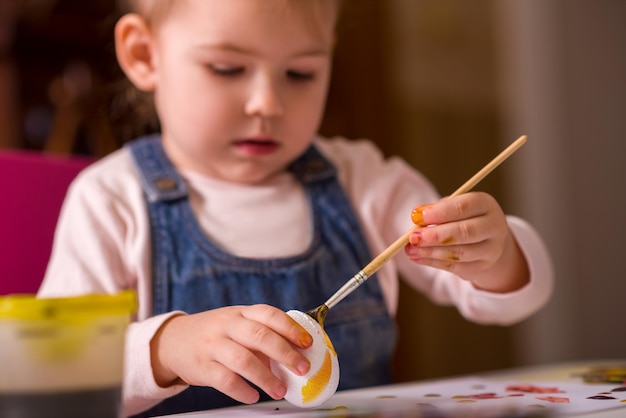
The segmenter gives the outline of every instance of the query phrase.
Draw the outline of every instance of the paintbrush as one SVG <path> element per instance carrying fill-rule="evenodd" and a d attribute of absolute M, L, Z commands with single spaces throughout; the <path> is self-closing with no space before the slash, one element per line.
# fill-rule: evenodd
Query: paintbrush
<path fill-rule="evenodd" d="M 307 312 L 306 313 L 314 319 L 322 326 L 329 310 L 351 293 L 375 273 L 402 248 L 409 242 L 409 238 L 411 234 L 418 226 L 414 226 L 400 237 L 371 261 L 349 280 L 338 290 L 323 304 Z M 527 136 L 523 135 L 516 140 L 455 191 L 448 197 L 454 197 L 469 191 L 492 171 L 510 156 L 527 141 Z"/>

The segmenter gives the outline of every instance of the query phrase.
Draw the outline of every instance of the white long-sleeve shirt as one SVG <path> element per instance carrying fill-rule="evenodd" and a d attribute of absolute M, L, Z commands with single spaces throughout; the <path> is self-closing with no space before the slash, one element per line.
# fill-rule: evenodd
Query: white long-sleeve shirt
<path fill-rule="evenodd" d="M 150 363 L 150 341 L 157 330 L 174 312 L 152 317 L 150 225 L 140 181 L 129 150 L 123 148 L 98 161 L 81 173 L 71 186 L 61 212 L 50 262 L 39 295 L 43 297 L 66 296 L 97 292 L 115 293 L 124 289 L 136 289 L 139 308 L 127 332 L 125 353 L 124 396 L 125 413 L 130 415 L 144 410 L 186 388 L 183 384 L 165 388 L 159 387 L 155 382 Z M 307 248 L 312 235 L 308 205 L 302 187 L 290 173 L 285 173 L 264 184 L 251 186 L 224 182 L 192 172 L 181 171 L 190 191 L 191 205 L 205 232 L 216 244 L 238 256 L 256 258 L 284 257 L 301 253 Z M 398 301 L 398 276 L 437 303 L 455 305 L 464 317 L 477 323 L 508 325 L 524 319 L 542 307 L 552 294 L 553 270 L 547 250 L 538 234 L 524 220 L 508 216 L 509 226 L 527 259 L 531 282 L 518 291 L 502 294 L 477 290 L 468 282 L 448 272 L 414 264 L 401 252 L 379 270 L 378 276 L 389 312 L 395 315 Z M 386 159 L 371 142 L 317 138 L 315 142 L 321 152 L 337 166 L 340 180 L 359 217 L 372 254 L 378 254 L 411 227 L 410 213 L 416 205 L 436 201 L 440 197 L 427 179 L 399 158 Z M 323 301 L 311 301 L 312 307 Z"/>

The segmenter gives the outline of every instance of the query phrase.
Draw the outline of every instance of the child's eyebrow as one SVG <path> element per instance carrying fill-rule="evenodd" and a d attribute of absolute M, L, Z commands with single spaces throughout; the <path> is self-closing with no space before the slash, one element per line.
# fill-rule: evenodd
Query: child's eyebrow
<path fill-rule="evenodd" d="M 226 42 L 219 42 L 221 43 L 202 44 L 198 45 L 196 49 L 203 50 L 216 50 L 232 52 L 247 55 L 258 55 L 253 49 L 247 49 L 235 44 Z M 331 48 L 315 47 L 294 54 L 294 57 L 315 57 L 328 56 L 331 52 Z"/>

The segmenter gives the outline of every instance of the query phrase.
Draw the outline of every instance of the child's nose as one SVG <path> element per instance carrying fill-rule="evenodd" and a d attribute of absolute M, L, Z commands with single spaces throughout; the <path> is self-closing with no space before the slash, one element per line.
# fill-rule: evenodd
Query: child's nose
<path fill-rule="evenodd" d="M 276 82 L 272 81 L 269 77 L 261 77 L 253 84 L 250 96 L 246 105 L 246 114 L 252 116 L 275 117 L 282 116 L 284 110 L 279 89 Z"/>

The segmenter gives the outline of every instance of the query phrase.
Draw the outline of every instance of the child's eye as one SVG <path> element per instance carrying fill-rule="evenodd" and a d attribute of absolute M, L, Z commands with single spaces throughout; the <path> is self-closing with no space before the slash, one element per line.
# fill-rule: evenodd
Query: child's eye
<path fill-rule="evenodd" d="M 245 67 L 214 64 L 209 65 L 209 69 L 214 73 L 221 76 L 234 76 L 244 73 Z"/>
<path fill-rule="evenodd" d="M 286 73 L 288 78 L 293 80 L 296 81 L 308 81 L 313 80 L 315 76 L 313 72 L 298 71 L 292 70 L 288 70 Z"/>

